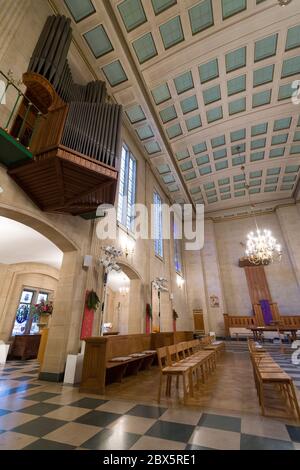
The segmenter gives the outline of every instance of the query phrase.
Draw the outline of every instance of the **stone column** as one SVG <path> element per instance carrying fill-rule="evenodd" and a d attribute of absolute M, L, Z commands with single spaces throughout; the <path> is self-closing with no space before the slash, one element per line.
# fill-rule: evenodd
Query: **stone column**
<path fill-rule="evenodd" d="M 299 287 L 300 289 L 300 214 L 298 209 L 296 205 L 291 206 L 284 206 L 276 208 L 276 212 L 283 236 L 288 253 L 297 281 Z"/>
<path fill-rule="evenodd" d="M 211 220 L 205 220 L 205 226 L 204 247 L 202 251 L 205 284 L 206 286 L 207 302 L 209 325 L 210 330 L 215 332 L 219 335 L 224 335 L 225 330 L 223 314 L 226 313 L 226 308 L 221 278 L 219 262 L 216 242 L 214 228 L 214 222 Z M 219 301 L 219 306 L 213 307 L 211 303 L 211 296 L 217 296 Z"/>
<path fill-rule="evenodd" d="M 129 305 L 128 314 L 128 334 L 135 334 L 142 333 L 141 328 L 141 318 L 144 314 L 145 309 L 143 295 L 143 288 L 142 283 L 140 279 L 131 279 L 130 282 Z"/>
<path fill-rule="evenodd" d="M 79 351 L 81 323 L 84 305 L 84 296 L 86 284 L 86 272 L 82 267 L 83 256 L 81 252 L 77 251 L 73 251 L 64 254 L 56 296 L 55 300 L 54 311 L 52 315 L 51 324 L 48 341 L 45 354 L 45 358 L 40 375 L 40 379 L 52 381 L 60 381 L 63 377 L 67 354 L 77 354 Z"/>

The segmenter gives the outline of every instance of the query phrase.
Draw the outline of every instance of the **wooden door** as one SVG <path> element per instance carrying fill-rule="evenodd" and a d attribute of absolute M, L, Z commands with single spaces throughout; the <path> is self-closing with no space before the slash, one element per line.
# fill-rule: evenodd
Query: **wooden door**
<path fill-rule="evenodd" d="M 203 312 L 200 310 L 194 310 L 193 314 L 194 322 L 194 330 L 197 331 L 204 331 L 204 325 Z"/>

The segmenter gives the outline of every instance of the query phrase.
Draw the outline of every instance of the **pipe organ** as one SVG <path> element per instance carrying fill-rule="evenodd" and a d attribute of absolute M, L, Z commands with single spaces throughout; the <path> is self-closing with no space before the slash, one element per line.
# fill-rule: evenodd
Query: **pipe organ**
<path fill-rule="evenodd" d="M 93 216 L 98 206 L 103 203 L 114 204 L 118 177 L 118 163 L 121 147 L 121 129 L 122 109 L 120 105 L 109 102 L 105 82 L 94 81 L 85 85 L 75 84 L 67 58 L 72 38 L 71 20 L 63 16 L 50 16 L 47 20 L 31 58 L 27 72 L 23 76 L 23 81 L 27 88 L 26 94 L 27 104 L 22 103 L 23 109 L 22 116 L 32 114 L 31 103 L 41 111 L 35 118 L 39 122 L 30 143 L 30 149 L 33 154 L 33 161 L 8 169 L 10 175 L 42 210 L 50 212 L 68 213 L 86 217 Z"/>

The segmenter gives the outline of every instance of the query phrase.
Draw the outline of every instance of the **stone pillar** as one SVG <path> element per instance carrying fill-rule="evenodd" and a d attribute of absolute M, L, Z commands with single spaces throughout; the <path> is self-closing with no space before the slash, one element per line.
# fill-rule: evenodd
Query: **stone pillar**
<path fill-rule="evenodd" d="M 143 288 L 142 283 L 140 279 L 131 279 L 130 282 L 129 305 L 128 314 L 128 334 L 135 334 L 142 333 L 141 326 L 141 318 L 144 314 L 145 308 L 143 298 Z"/>
<path fill-rule="evenodd" d="M 79 350 L 81 324 L 84 305 L 84 296 L 86 284 L 86 272 L 82 267 L 82 254 L 78 251 L 64 253 L 64 254 L 55 301 L 54 310 L 52 316 L 51 323 L 44 361 L 40 375 L 40 379 L 52 381 L 60 381 L 63 377 L 67 354 L 77 354 Z"/>
<path fill-rule="evenodd" d="M 223 314 L 226 313 L 226 308 L 221 278 L 219 262 L 214 227 L 214 222 L 211 220 L 205 220 L 205 226 L 204 247 L 202 251 L 204 274 L 206 288 L 209 325 L 210 330 L 215 332 L 219 335 L 224 335 L 225 330 Z M 212 307 L 211 296 L 216 296 L 219 301 L 219 306 Z"/>
<path fill-rule="evenodd" d="M 288 253 L 296 278 L 299 287 L 300 289 L 300 214 L 298 209 L 296 205 L 291 206 L 286 206 L 278 207 L 276 211 L 278 219 Z"/>

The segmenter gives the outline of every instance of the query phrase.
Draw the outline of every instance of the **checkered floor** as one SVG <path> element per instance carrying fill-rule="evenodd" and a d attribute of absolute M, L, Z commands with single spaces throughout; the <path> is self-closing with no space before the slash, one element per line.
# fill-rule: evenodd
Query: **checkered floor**
<path fill-rule="evenodd" d="M 112 400 L 79 393 L 76 387 L 37 381 L 38 364 L 34 361 L 21 362 L 15 361 L 7 363 L 5 367 L 0 368 L 0 450 L 9 449 L 65 450 L 78 449 L 109 450 L 202 450 L 217 449 L 221 450 L 264 449 L 300 450 L 300 425 L 254 415 L 225 414 L 211 410 L 202 410 L 191 406 L 171 408 L 117 400 Z M 281 354 L 277 361 L 283 361 Z M 236 345 L 228 346 L 237 349 Z M 287 363 L 286 370 L 291 366 Z"/>

